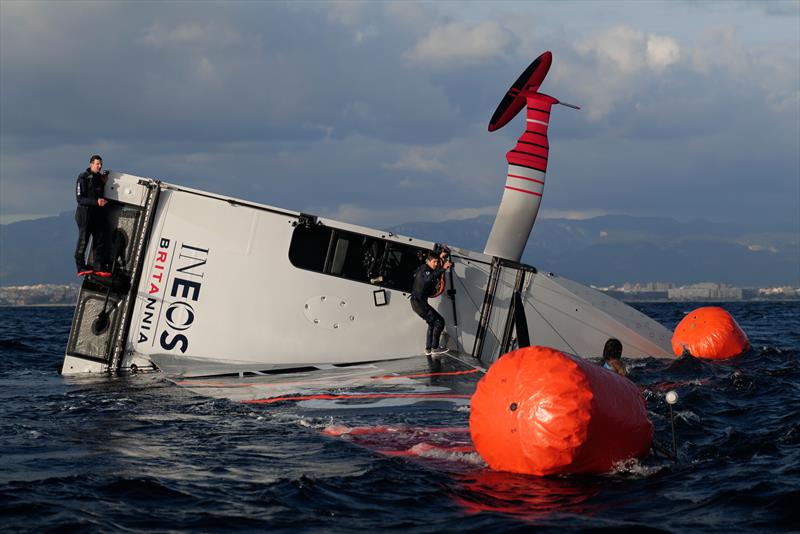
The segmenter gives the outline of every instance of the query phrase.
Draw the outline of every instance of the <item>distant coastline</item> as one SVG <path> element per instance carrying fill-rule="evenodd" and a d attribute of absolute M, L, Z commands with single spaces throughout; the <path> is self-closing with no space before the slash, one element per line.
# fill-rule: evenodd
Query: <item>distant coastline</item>
<path fill-rule="evenodd" d="M 699 303 L 800 301 L 800 288 L 787 287 L 769 288 L 735 288 L 723 284 L 705 283 L 691 286 L 685 286 L 672 290 L 653 290 L 648 284 L 641 290 L 636 286 L 624 289 L 613 287 L 593 287 L 598 291 L 618 300 L 628 303 L 692 302 Z M 19 286 L 0 286 L 0 307 L 73 307 L 77 301 L 80 285 L 74 284 L 42 284 Z"/>
<path fill-rule="evenodd" d="M 633 298 L 617 299 L 626 303 L 679 303 L 683 302 L 692 303 L 719 303 L 742 302 L 781 302 L 800 301 L 800 297 L 781 296 L 779 297 L 765 297 L 753 298 L 731 299 L 670 299 L 666 298 L 656 299 L 637 299 Z"/>
<path fill-rule="evenodd" d="M 70 284 L 42 284 L 0 287 L 0 307 L 37 307 L 56 306 L 61 307 L 74 306 L 77 300 L 80 289 L 80 285 L 76 283 Z"/>
<path fill-rule="evenodd" d="M 73 307 L 76 305 L 73 303 L 70 304 L 66 303 L 49 303 L 45 304 L 0 304 L 0 308 L 46 308 L 50 307 L 57 308 L 62 308 Z"/>
<path fill-rule="evenodd" d="M 543 272 L 550 272 L 585 285 L 594 284 L 595 288 L 625 292 L 667 291 L 691 284 L 712 283 L 720 286 L 727 284 L 743 289 L 785 286 L 800 287 L 800 239 L 795 226 L 775 224 L 754 232 L 752 228 L 731 223 L 689 222 L 660 217 L 605 215 L 582 220 L 550 218 L 539 219 L 521 261 Z M 73 211 L 57 216 L 0 225 L 0 288 L 36 284 L 80 284 L 73 261 L 77 231 Z M 447 244 L 468 251 L 483 251 L 494 220 L 494 215 L 482 215 L 474 218 L 425 223 L 409 223 L 386 229 L 396 234 Z"/>

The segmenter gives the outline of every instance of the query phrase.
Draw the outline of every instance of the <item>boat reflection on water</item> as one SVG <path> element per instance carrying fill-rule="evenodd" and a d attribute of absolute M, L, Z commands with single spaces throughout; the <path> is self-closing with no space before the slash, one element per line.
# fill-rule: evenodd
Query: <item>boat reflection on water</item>
<path fill-rule="evenodd" d="M 459 475 L 454 479 L 459 482 L 450 489 L 453 499 L 469 512 L 473 513 L 490 512 L 508 514 L 529 519 L 540 519 L 554 513 L 592 513 L 591 508 L 598 508 L 597 504 L 587 505 L 586 502 L 596 496 L 602 490 L 602 480 L 595 477 L 575 477 L 565 478 L 541 477 L 494 471 L 487 468 L 472 473 Z"/>

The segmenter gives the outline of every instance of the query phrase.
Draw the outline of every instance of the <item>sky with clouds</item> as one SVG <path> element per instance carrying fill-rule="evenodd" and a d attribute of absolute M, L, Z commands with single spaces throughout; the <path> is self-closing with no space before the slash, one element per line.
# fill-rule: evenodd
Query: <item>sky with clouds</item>
<path fill-rule="evenodd" d="M 554 63 L 541 91 L 582 107 L 581 111 L 556 106 L 551 117 L 549 166 L 541 216 L 587 216 L 620 213 L 743 222 L 758 227 L 800 228 L 800 1 L 690 1 L 652 2 L 563 1 L 559 2 L 61 2 L 0 0 L 0 222 L 73 209 L 74 180 L 93 152 L 102 153 L 107 168 L 383 229 L 404 222 L 463 218 L 495 212 L 505 180 L 505 156 L 524 127 L 520 117 L 491 135 L 486 124 L 506 89 L 536 56 L 551 49 Z"/>

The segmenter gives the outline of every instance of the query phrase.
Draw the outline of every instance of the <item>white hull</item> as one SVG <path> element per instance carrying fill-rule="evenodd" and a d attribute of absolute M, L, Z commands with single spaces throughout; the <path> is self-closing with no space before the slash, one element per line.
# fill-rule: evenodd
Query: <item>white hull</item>
<path fill-rule="evenodd" d="M 114 204 L 115 226 L 124 230 L 126 246 L 108 298 L 109 328 L 97 334 L 90 328 L 103 307 L 107 286 L 97 279 L 83 282 L 63 369 L 64 374 L 113 371 L 154 365 L 172 374 L 191 376 L 271 369 L 334 365 L 403 358 L 422 353 L 426 324 L 412 312 L 408 300 L 412 269 L 420 263 L 414 251 L 433 248 L 434 243 L 237 200 L 114 172 L 106 196 L 119 201 Z M 446 295 L 429 301 L 446 319 L 445 337 L 450 348 L 489 363 L 515 344 L 510 310 L 514 288 L 521 292 L 532 342 L 586 357 L 597 357 L 609 336 L 621 339 L 627 357 L 670 357 L 670 331 L 632 308 L 582 285 L 530 267 L 470 251 L 453 249 L 454 272 L 447 289 L 455 289 L 454 301 Z M 364 259 L 367 251 L 384 251 L 389 259 L 384 265 L 384 282 L 371 275 Z"/>

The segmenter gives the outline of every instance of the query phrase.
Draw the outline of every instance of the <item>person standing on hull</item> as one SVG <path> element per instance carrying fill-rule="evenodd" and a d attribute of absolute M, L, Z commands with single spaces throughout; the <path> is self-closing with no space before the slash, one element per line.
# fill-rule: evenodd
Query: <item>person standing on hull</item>
<path fill-rule="evenodd" d="M 432 355 L 444 354 L 449 350 L 445 347 L 440 347 L 440 337 L 445 325 L 444 318 L 428 304 L 428 298 L 436 296 L 439 284 L 443 282 L 444 272 L 452 266 L 445 248 L 440 254 L 430 250 L 426 256 L 425 263 L 414 272 L 414 278 L 410 300 L 412 310 L 428 324 L 425 347 L 425 355 Z"/>
<path fill-rule="evenodd" d="M 99 155 L 91 155 L 89 167 L 78 176 L 76 186 L 76 195 L 77 205 L 75 217 L 79 232 L 75 253 L 76 268 L 78 276 L 83 276 L 91 274 L 102 277 L 111 277 L 106 230 L 106 214 L 104 208 L 108 202 L 104 197 L 104 187 L 108 177 L 108 171 L 102 172 L 103 161 Z M 85 257 L 88 240 L 91 235 L 94 266 L 87 265 Z"/>

